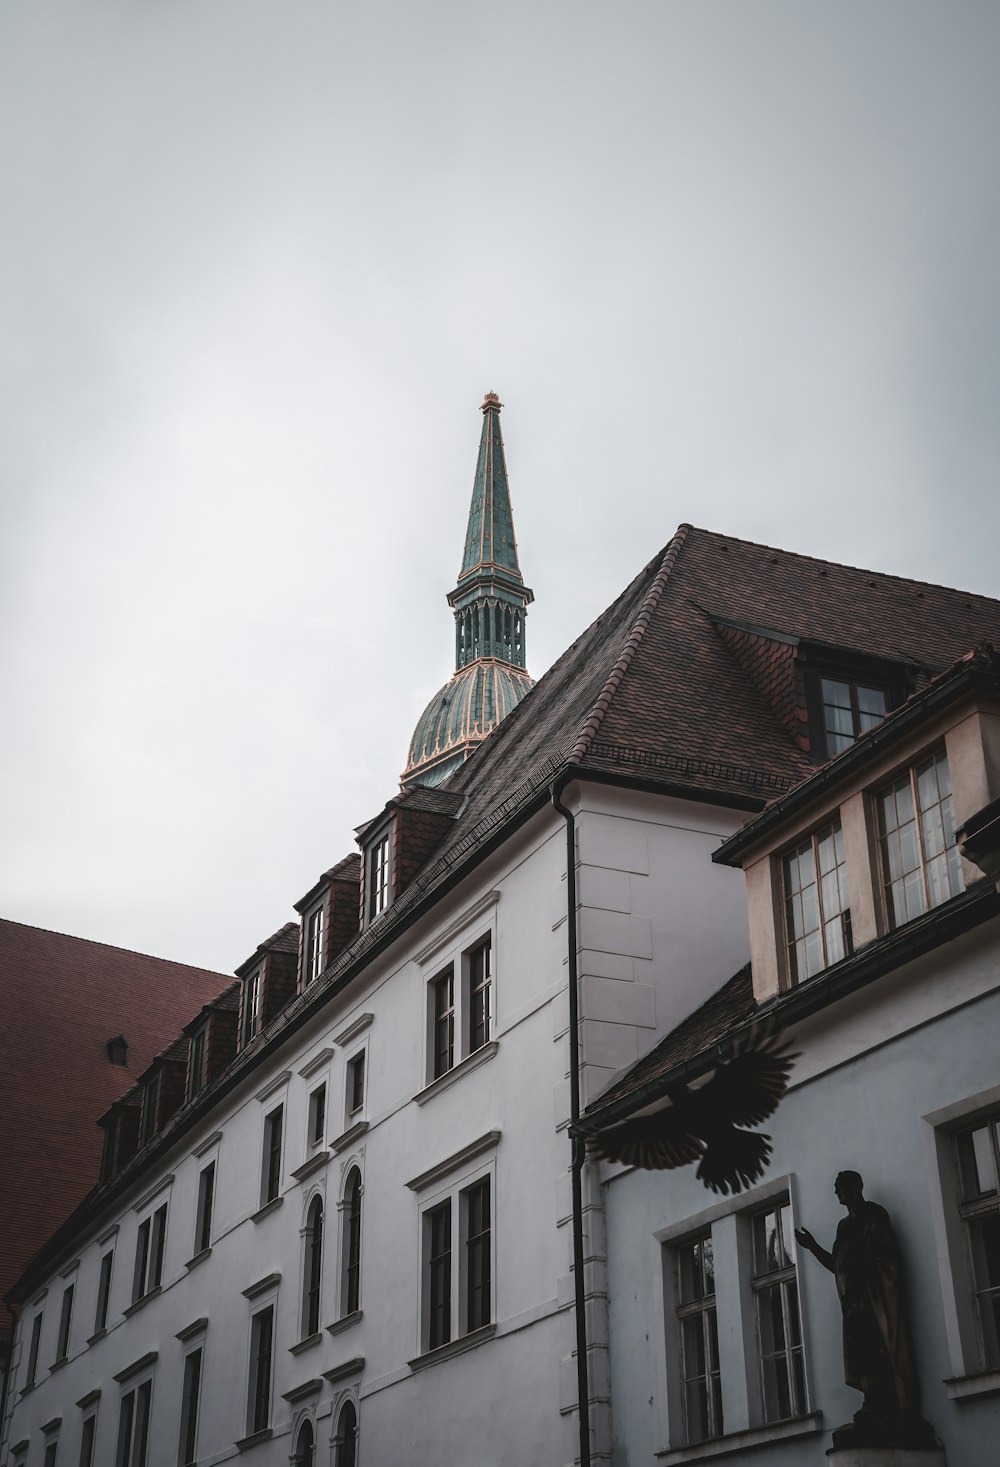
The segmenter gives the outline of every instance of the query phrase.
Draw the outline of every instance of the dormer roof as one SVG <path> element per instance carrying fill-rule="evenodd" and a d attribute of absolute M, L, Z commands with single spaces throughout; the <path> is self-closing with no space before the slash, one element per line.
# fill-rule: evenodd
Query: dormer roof
<path fill-rule="evenodd" d="M 233 970 L 238 978 L 243 978 L 263 957 L 272 952 L 298 954 L 298 924 L 290 922 L 285 924 L 267 939 L 258 945 L 253 954 Z"/>

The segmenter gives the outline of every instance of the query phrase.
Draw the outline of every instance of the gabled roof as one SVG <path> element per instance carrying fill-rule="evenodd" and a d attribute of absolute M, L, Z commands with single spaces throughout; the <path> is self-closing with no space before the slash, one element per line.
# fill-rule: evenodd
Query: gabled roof
<path fill-rule="evenodd" d="M 298 953 L 299 939 L 299 931 L 298 924 L 291 922 L 285 924 L 267 939 L 259 944 L 253 953 L 234 970 L 238 978 L 244 978 L 253 965 L 260 961 L 262 956 L 271 952 Z"/>
<path fill-rule="evenodd" d="M 3 1044 L 0 1053 L 0 1104 L 4 1133 L 3 1207 L 0 1211 L 0 1293 L 6 1293 L 34 1251 L 92 1187 L 99 1172 L 102 1136 L 96 1121 L 174 1040 L 189 1017 L 233 981 L 225 975 L 10 921 L 0 920 L 0 988 L 3 994 Z M 106 1042 L 121 1033 L 128 1040 L 127 1068 L 110 1064 Z"/>

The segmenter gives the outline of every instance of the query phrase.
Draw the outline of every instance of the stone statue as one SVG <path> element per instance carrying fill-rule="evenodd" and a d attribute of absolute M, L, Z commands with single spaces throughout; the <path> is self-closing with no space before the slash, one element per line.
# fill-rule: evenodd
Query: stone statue
<path fill-rule="evenodd" d="M 796 1240 L 835 1275 L 843 1316 L 843 1351 L 846 1383 L 864 1394 L 864 1404 L 854 1417 L 854 1425 L 834 1431 L 834 1446 L 931 1447 L 937 1445 L 933 1429 L 920 1417 L 918 1389 L 901 1294 L 899 1254 L 889 1216 L 883 1207 L 864 1198 L 862 1177 L 854 1171 L 842 1171 L 835 1180 L 835 1193 L 848 1214 L 839 1224 L 831 1253 L 824 1250 L 806 1228 L 796 1228 Z"/>

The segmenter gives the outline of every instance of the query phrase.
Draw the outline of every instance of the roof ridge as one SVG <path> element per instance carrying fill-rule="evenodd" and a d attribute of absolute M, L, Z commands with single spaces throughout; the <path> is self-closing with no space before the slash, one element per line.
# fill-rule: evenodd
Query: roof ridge
<path fill-rule="evenodd" d="M 567 763 L 573 765 L 581 763 L 586 756 L 608 708 L 629 667 L 679 555 L 691 526 L 682 522 L 666 547 L 659 569 L 651 584 L 621 653 L 610 673 L 590 713 L 584 722 L 579 736 L 567 758 Z"/>
<path fill-rule="evenodd" d="M 702 535 L 736 544 L 773 552 L 778 555 L 876 577 L 906 585 L 945 591 L 979 600 L 994 606 L 998 599 L 984 593 L 901 575 L 876 568 L 859 566 L 773 545 L 688 524 L 681 527 L 688 529 L 695 535 Z"/>

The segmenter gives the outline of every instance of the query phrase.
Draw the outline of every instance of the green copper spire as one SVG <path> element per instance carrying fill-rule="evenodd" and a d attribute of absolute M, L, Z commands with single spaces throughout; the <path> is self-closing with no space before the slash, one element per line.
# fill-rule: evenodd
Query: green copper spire
<path fill-rule="evenodd" d="M 462 564 L 457 586 L 447 598 L 456 616 L 456 672 L 431 701 L 416 725 L 400 784 L 404 787 L 417 783 L 434 787 L 449 777 L 534 685 L 525 668 L 525 613 L 534 593 L 524 585 L 518 563 L 499 416 L 502 405 L 496 392 L 487 393 L 482 404 L 483 424 Z"/>
<path fill-rule="evenodd" d="M 483 657 L 492 657 L 525 668 L 524 622 L 526 609 L 534 595 L 524 584 L 518 561 L 499 415 L 502 405 L 496 392 L 488 391 L 482 404 L 483 422 L 463 557 L 458 583 L 448 599 L 456 614 L 456 671 Z"/>

